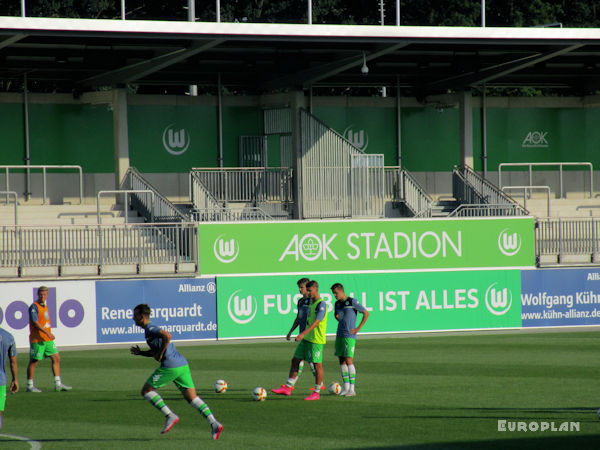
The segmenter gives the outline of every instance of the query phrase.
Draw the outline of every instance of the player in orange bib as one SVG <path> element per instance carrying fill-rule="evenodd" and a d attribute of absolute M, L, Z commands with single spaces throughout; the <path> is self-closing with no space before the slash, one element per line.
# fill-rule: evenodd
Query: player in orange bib
<path fill-rule="evenodd" d="M 67 391 L 73 388 L 62 383 L 60 375 L 60 357 L 54 341 L 55 337 L 52 333 L 50 319 L 48 309 L 46 302 L 48 295 L 48 289 L 45 285 L 38 288 L 38 299 L 29 307 L 30 347 L 30 360 L 27 369 L 27 392 L 31 392 L 38 393 L 42 391 L 34 386 L 34 375 L 38 362 L 45 357 L 50 357 L 52 362 L 52 369 L 54 376 L 55 392 Z"/>

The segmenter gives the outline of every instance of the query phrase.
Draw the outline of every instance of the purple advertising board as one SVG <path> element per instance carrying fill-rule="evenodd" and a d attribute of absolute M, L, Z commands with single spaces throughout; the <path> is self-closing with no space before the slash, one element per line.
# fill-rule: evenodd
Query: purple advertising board
<path fill-rule="evenodd" d="M 217 339 L 216 304 L 216 286 L 214 278 L 197 278 L 197 279 L 96 281 L 97 343 L 138 342 L 144 341 L 144 334 L 142 329 L 134 324 L 132 317 L 132 310 L 137 304 L 146 303 L 152 308 L 151 322 L 171 333 L 173 340 Z"/>
<path fill-rule="evenodd" d="M 571 326 L 600 325 L 600 269 L 592 268 L 584 269 L 548 269 L 526 270 L 521 272 L 522 327 L 528 327 Z"/>

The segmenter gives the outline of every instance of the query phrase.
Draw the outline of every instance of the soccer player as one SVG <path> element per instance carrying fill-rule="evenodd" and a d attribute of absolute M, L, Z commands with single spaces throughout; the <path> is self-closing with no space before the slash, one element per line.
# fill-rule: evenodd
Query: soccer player
<path fill-rule="evenodd" d="M 340 395 L 345 396 L 356 396 L 355 385 L 356 370 L 354 364 L 354 356 L 357 334 L 365 324 L 369 316 L 369 312 L 356 299 L 349 297 L 345 294 L 343 284 L 336 283 L 330 287 L 336 300 L 334 307 L 335 318 L 338 322 L 335 345 L 335 355 L 339 358 L 340 366 L 343 382 L 343 389 Z M 361 312 L 363 315 L 360 325 L 356 328 L 357 313 Z"/>
<path fill-rule="evenodd" d="M 296 381 L 299 368 L 299 364 L 302 360 L 314 363 L 315 369 L 315 390 L 311 395 L 305 398 L 305 400 L 319 400 L 320 396 L 320 391 L 323 385 L 323 369 L 322 365 L 323 353 L 323 348 L 326 341 L 327 313 L 327 305 L 324 300 L 320 297 L 318 291 L 319 287 L 317 282 L 313 280 L 306 284 L 307 293 L 311 301 L 310 308 L 305 330 L 296 336 L 295 340 L 299 343 L 292 359 L 289 375 L 287 382 L 279 388 L 271 390 L 276 394 L 290 396 Z"/>
<path fill-rule="evenodd" d="M 37 291 L 38 299 L 29 307 L 30 349 L 30 358 L 27 370 L 27 392 L 40 393 L 42 391 L 34 386 L 34 378 L 35 370 L 39 361 L 46 357 L 50 357 L 52 364 L 52 371 L 54 376 L 55 392 L 72 390 L 72 387 L 62 383 L 60 373 L 60 357 L 54 341 L 55 337 L 52 332 L 48 309 L 46 302 L 48 295 L 48 288 L 45 286 L 40 286 Z"/>
<path fill-rule="evenodd" d="M 2 416 L 5 408 L 7 379 L 6 374 L 6 364 L 7 358 L 10 362 L 10 368 L 12 377 L 12 381 L 9 388 L 11 393 L 14 394 L 18 392 L 19 388 L 17 377 L 17 351 L 15 342 L 13 336 L 4 329 L 0 328 L 0 430 L 2 427 Z"/>
<path fill-rule="evenodd" d="M 174 383 L 191 406 L 198 410 L 208 421 L 211 426 L 213 440 L 218 439 L 223 429 L 222 423 L 218 422 L 205 402 L 197 395 L 187 360 L 178 352 L 171 340 L 171 334 L 150 322 L 151 308 L 146 304 L 138 304 L 133 311 L 133 319 L 136 325 L 144 329 L 145 338 L 150 350 L 143 350 L 137 345 L 130 348 L 131 354 L 152 357 L 160 362 L 160 367 L 155 370 L 146 381 L 142 389 L 141 394 L 149 403 L 162 412 L 166 419 L 165 425 L 161 432 L 162 434 L 166 433 L 179 421 L 179 417 L 171 411 L 156 389 L 163 387 L 170 382 Z"/>
<path fill-rule="evenodd" d="M 310 309 L 310 304 L 311 302 L 306 289 L 306 285 L 310 280 L 307 278 L 302 278 L 297 281 L 298 290 L 302 297 L 297 303 L 297 315 L 294 322 L 287 335 L 286 340 L 290 341 L 292 332 L 299 326 L 299 333 L 303 332 L 306 327 L 306 322 Z M 299 363 L 298 378 L 301 374 L 304 366 L 304 360 Z M 315 374 L 314 363 L 309 363 L 313 375 Z"/>

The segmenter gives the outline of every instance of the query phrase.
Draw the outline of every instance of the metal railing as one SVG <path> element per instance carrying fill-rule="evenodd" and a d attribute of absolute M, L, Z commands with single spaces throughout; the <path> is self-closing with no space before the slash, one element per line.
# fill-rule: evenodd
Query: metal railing
<path fill-rule="evenodd" d="M 193 223 L 106 225 L 75 225 L 54 227 L 4 226 L 0 227 L 0 267 L 81 266 L 115 264 L 157 264 L 190 262 L 197 263 L 197 228 Z"/>
<path fill-rule="evenodd" d="M 10 189 L 9 175 L 10 169 L 25 170 L 27 171 L 32 170 L 42 170 L 43 204 L 46 204 L 47 196 L 47 170 L 57 170 L 74 169 L 78 170 L 79 180 L 79 192 L 80 204 L 83 204 L 83 182 L 82 167 L 78 165 L 0 165 L 0 170 L 5 170 L 5 191 L 9 191 Z"/>
<path fill-rule="evenodd" d="M 197 171 L 192 170 L 189 175 L 190 177 L 189 187 L 191 200 L 194 209 L 199 210 L 219 210 L 223 208 L 220 203 L 205 185 L 199 176 Z"/>
<path fill-rule="evenodd" d="M 416 217 L 431 217 L 432 211 L 433 200 L 425 190 L 407 170 L 397 166 L 385 166 L 385 196 L 388 201 L 403 202 L 409 211 Z"/>
<path fill-rule="evenodd" d="M 293 202 L 292 179 L 292 169 L 285 167 L 231 167 L 227 168 L 191 168 L 192 184 L 195 179 L 201 183 L 216 202 L 252 202 L 257 203 L 271 201 L 289 204 Z M 200 209 L 209 206 L 196 206 Z"/>
<path fill-rule="evenodd" d="M 536 225 L 535 234 L 536 256 L 554 255 L 560 257 L 566 255 L 589 255 L 591 261 L 597 262 L 600 255 L 600 218 L 593 218 L 550 218 L 538 219 Z"/>
<path fill-rule="evenodd" d="M 564 192 L 563 188 L 564 184 L 563 177 L 563 167 L 567 166 L 584 167 L 589 167 L 590 185 L 590 198 L 593 197 L 593 164 L 589 162 L 529 162 L 527 163 L 500 163 L 498 166 L 498 184 L 500 188 L 503 188 L 502 179 L 502 168 L 509 167 L 528 167 L 529 186 L 533 186 L 533 167 L 559 167 L 559 198 L 564 198 Z"/>
<path fill-rule="evenodd" d="M 461 204 L 453 211 L 447 217 L 472 217 L 519 216 L 523 216 L 520 206 L 516 204 Z"/>
<path fill-rule="evenodd" d="M 124 209 L 125 223 L 128 224 L 128 210 L 129 212 L 128 201 L 129 195 L 138 194 L 150 194 L 152 199 L 151 201 L 150 216 L 150 223 L 154 222 L 152 212 L 154 209 L 154 197 L 155 193 L 151 190 L 103 190 L 98 192 L 97 197 L 97 220 L 98 224 L 101 224 L 101 204 L 100 200 L 102 196 L 109 194 L 115 194 L 119 195 L 122 194 L 124 198 Z"/>
<path fill-rule="evenodd" d="M 148 222 L 159 222 L 163 223 L 170 222 L 184 222 L 190 219 L 183 213 L 165 197 L 137 171 L 134 167 L 130 167 L 123 178 L 121 184 L 121 188 L 132 192 L 131 202 L 132 208 L 139 212 Z M 149 191 L 153 192 L 151 197 L 146 193 Z"/>
<path fill-rule="evenodd" d="M 200 210 L 193 210 L 190 214 L 191 219 L 195 222 L 214 221 L 230 222 L 237 221 L 270 221 L 274 218 L 258 207 L 248 207 L 241 210 L 224 208 L 212 209 L 208 208 Z"/>
<path fill-rule="evenodd" d="M 18 225 L 18 196 L 17 192 L 13 191 L 0 191 L 0 195 L 2 195 L 6 196 L 6 203 L 8 204 L 9 200 L 8 196 L 14 196 L 14 225 Z"/>
<path fill-rule="evenodd" d="M 507 190 L 523 190 L 523 207 L 527 210 L 527 202 L 528 194 L 531 195 L 532 190 L 545 190 L 547 195 L 547 212 L 546 216 L 548 217 L 550 216 L 551 202 L 551 191 L 549 186 L 505 186 L 501 188 L 503 192 Z"/>
<path fill-rule="evenodd" d="M 456 166 L 453 170 L 453 196 L 462 204 L 467 204 L 471 205 L 484 204 L 506 207 L 506 211 L 510 211 L 510 215 L 529 215 L 528 211 L 499 189 L 487 180 L 480 176 L 471 169 L 467 167 L 456 168 Z M 485 208 L 480 208 L 481 213 L 486 212 Z M 475 214 L 478 208 L 472 208 Z"/>

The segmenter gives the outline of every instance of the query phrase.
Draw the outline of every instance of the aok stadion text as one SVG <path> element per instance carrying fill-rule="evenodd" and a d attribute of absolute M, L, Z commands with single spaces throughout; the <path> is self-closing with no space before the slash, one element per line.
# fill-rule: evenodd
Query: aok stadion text
<path fill-rule="evenodd" d="M 479 306 L 479 292 L 477 288 L 465 289 L 419 290 L 415 297 L 409 290 L 391 290 L 378 292 L 377 299 L 373 302 L 367 297 L 367 293 L 363 292 L 357 297 L 352 293 L 347 294 L 357 299 L 368 311 L 372 311 L 375 306 L 380 311 L 407 310 L 407 303 L 414 304 L 414 310 L 425 310 L 474 309 Z M 263 298 L 264 314 L 267 315 L 271 312 L 282 314 L 296 313 L 298 311 L 294 307 L 302 296 L 289 294 L 285 295 L 279 294 L 264 294 Z M 333 299 L 331 294 L 321 294 L 321 298 L 328 304 L 328 313 L 333 310 Z"/>
<path fill-rule="evenodd" d="M 382 257 L 389 259 L 400 259 L 408 257 L 416 258 L 419 256 L 427 258 L 435 258 L 440 254 L 445 258 L 451 250 L 458 257 L 462 256 L 462 246 L 461 231 L 458 231 L 453 241 L 446 231 L 439 233 L 427 231 L 420 234 L 413 232 L 409 234 L 402 232 L 394 232 L 390 234 L 370 232 L 356 233 L 349 233 L 346 238 L 348 250 L 345 256 L 353 261 L 360 258 L 375 259 Z M 339 234 L 335 233 L 331 235 L 324 234 L 320 236 L 310 233 L 301 236 L 297 234 L 293 235 L 279 259 L 280 263 L 288 257 L 293 257 L 297 262 L 300 258 L 311 261 L 321 258 L 325 261 L 329 257 L 335 260 L 339 260 L 338 254 L 332 249 Z"/>

